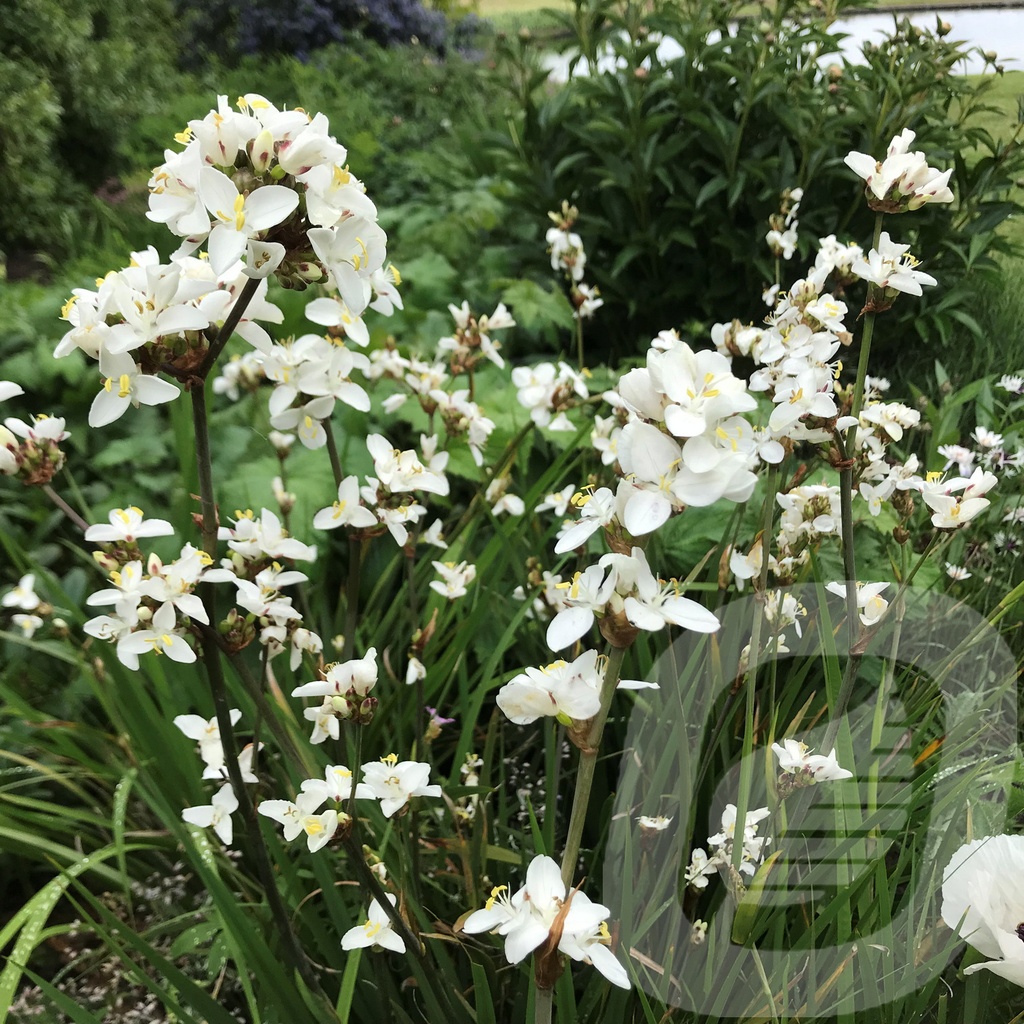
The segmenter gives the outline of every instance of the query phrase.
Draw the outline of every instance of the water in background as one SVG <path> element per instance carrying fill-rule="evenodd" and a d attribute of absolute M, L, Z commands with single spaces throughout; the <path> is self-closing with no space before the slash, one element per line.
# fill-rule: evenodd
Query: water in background
<path fill-rule="evenodd" d="M 941 10 L 941 17 L 951 25 L 952 30 L 948 38 L 985 51 L 994 51 L 1007 70 L 1024 69 L 1024 9 L 1007 8 L 965 9 L 954 8 Z M 833 24 L 836 31 L 847 35 L 841 46 L 843 56 L 854 62 L 858 61 L 862 45 L 868 41 L 876 42 L 893 32 L 894 20 L 893 14 L 867 13 L 852 15 L 838 20 Z M 568 77 L 569 55 L 548 53 L 543 61 L 554 81 L 563 81 Z M 985 63 L 978 53 L 972 53 L 956 67 L 960 73 L 975 74 L 986 72 Z M 934 29 L 936 24 L 936 12 L 923 11 L 901 15 L 919 27 Z M 681 45 L 673 39 L 664 39 L 658 47 L 657 54 L 662 61 L 669 61 L 681 55 Z M 609 53 L 598 61 L 598 70 L 603 72 L 615 68 L 615 58 Z M 580 61 L 575 70 L 576 74 L 587 74 L 586 63 Z"/>

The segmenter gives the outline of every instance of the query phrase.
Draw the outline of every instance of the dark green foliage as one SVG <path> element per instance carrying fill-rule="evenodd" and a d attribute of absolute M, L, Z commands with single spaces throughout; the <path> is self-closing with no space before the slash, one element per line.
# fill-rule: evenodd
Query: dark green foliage
<path fill-rule="evenodd" d="M 119 0 L 82 0 L 70 5 L 50 0 L 8 0 L 4 7 L 0 51 L 0 122 L 3 126 L 3 143 L 0 147 L 0 173 L 6 190 L 0 208 L 0 249 L 9 254 L 25 247 L 60 253 L 76 230 L 75 217 L 90 204 L 90 195 L 117 173 L 118 143 L 154 97 L 154 91 L 172 65 L 174 48 L 169 37 L 170 5 L 162 0 L 142 4 Z"/>
<path fill-rule="evenodd" d="M 511 181 L 510 207 L 534 230 L 525 232 L 537 273 L 544 272 L 542 216 L 567 198 L 581 209 L 579 229 L 588 252 L 588 281 L 599 286 L 606 303 L 587 344 L 596 356 L 629 355 L 666 327 L 730 319 L 761 320 L 761 289 L 775 281 L 775 265 L 763 240 L 783 189 L 799 186 L 806 190 L 800 214 L 801 251 L 780 269 L 783 288 L 803 273 L 819 236 L 836 231 L 843 240 L 870 241 L 872 217 L 843 158 L 850 149 L 882 155 L 892 136 L 909 126 L 919 134 L 916 143 L 938 167 L 954 166 L 955 208 L 932 207 L 886 224 L 895 239 L 912 244 L 942 285 L 891 334 L 914 332 L 925 342 L 950 344 L 977 329 L 967 309 L 975 284 L 966 277 L 996 245 L 995 227 L 1018 206 L 1007 197 L 1023 162 L 1020 147 L 1002 143 L 970 120 L 983 108 L 985 86 L 952 71 L 964 48 L 901 22 L 891 41 L 871 50 L 860 64 L 844 64 L 826 18 L 802 2 L 779 3 L 736 21 L 741 5 L 718 3 L 657 3 L 654 8 L 581 0 L 565 20 L 581 70 L 611 50 L 617 70 L 577 75 L 556 89 L 534 65 L 535 44 L 521 35 L 504 46 L 514 92 L 510 130 L 493 137 L 485 166 Z M 684 54 L 669 60 L 656 55 L 662 36 L 678 41 Z"/>

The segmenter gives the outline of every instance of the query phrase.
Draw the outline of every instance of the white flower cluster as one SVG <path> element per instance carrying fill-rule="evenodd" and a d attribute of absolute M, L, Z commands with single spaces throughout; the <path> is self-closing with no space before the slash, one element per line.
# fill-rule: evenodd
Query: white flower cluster
<path fill-rule="evenodd" d="M 783 193 L 781 211 L 769 218 L 770 229 L 765 238 L 766 244 L 774 257 L 789 260 L 795 254 L 798 238 L 798 214 L 803 195 L 803 188 L 792 188 Z"/>
<path fill-rule="evenodd" d="M 693 849 L 690 863 L 685 872 L 685 879 L 692 888 L 702 890 L 708 886 L 708 876 L 715 874 L 721 869 L 727 870 L 732 861 L 735 838 L 737 807 L 728 803 L 721 817 L 721 831 L 707 838 L 707 843 L 710 854 L 702 848 Z M 757 836 L 759 823 L 770 815 L 766 807 L 747 812 L 743 828 L 741 860 L 739 871 L 752 877 L 763 854 L 764 847 L 772 842 L 770 838 Z"/>
<path fill-rule="evenodd" d="M 165 565 L 154 553 L 143 563 L 136 539 L 172 535 L 173 529 L 168 521 L 157 519 L 145 520 L 141 509 L 132 508 L 112 510 L 108 524 L 92 525 L 85 533 L 85 541 L 112 545 L 114 554 L 97 552 L 96 559 L 108 571 L 112 586 L 90 595 L 86 603 L 91 606 L 112 607 L 112 614 L 103 614 L 87 621 L 82 628 L 91 636 L 115 643 L 118 660 L 133 672 L 139 670 L 139 655 L 146 653 L 163 654 L 180 663 L 194 663 L 197 655 L 187 639 L 192 623 L 210 624 L 204 605 L 194 591 L 213 560 L 202 551 L 186 543 L 177 559 Z"/>
<path fill-rule="evenodd" d="M 772 743 L 772 749 L 778 758 L 780 770 L 787 774 L 801 777 L 811 782 L 837 781 L 852 778 L 853 773 L 839 766 L 834 748 L 829 755 L 812 754 L 809 747 L 803 742 L 792 739 L 785 739 L 782 744 Z"/>
<path fill-rule="evenodd" d="M 531 419 L 537 426 L 555 431 L 575 432 L 576 428 L 565 413 L 577 404 L 574 398 L 584 400 L 590 396 L 586 381 L 587 371 L 578 372 L 563 361 L 557 363 L 543 362 L 529 366 L 517 366 L 512 371 L 512 383 L 517 389 L 517 399 L 520 405 L 529 410 Z"/>
<path fill-rule="evenodd" d="M 183 378 L 201 363 L 208 347 L 201 333 L 228 318 L 246 279 L 237 261 L 218 274 L 207 258 L 185 256 L 164 265 L 154 247 L 132 254 L 132 265 L 98 280 L 96 290 L 76 289 L 62 310 L 62 318 L 71 325 L 53 353 L 58 359 L 77 349 L 98 362 L 103 384 L 90 409 L 89 426 L 101 427 L 121 417 L 130 406 L 163 404 L 176 398 L 181 389 L 156 374 L 164 369 Z M 279 322 L 283 316 L 277 307 L 266 301 L 267 282 L 260 282 L 235 331 L 254 344 L 269 344 L 269 338 L 255 320 Z"/>
<path fill-rule="evenodd" d="M 312 117 L 302 110 L 280 110 L 258 94 L 245 94 L 232 110 L 224 96 L 218 97 L 218 107 L 200 120 L 194 120 L 175 138 L 185 146 L 181 152 L 166 151 L 164 164 L 155 169 L 150 180 L 150 217 L 183 239 L 175 257 L 189 255 L 205 243 L 215 272 L 220 276 L 239 263 L 247 277 L 263 278 L 274 272 L 294 285 L 328 277 L 354 315 L 360 315 L 370 300 L 370 275 L 384 265 L 386 237 L 376 222 L 376 209 L 361 183 L 346 168 L 346 149 L 330 135 L 328 119 L 320 113 Z"/>
<path fill-rule="evenodd" d="M 515 676 L 501 688 L 496 698 L 498 706 L 513 723 L 520 725 L 530 724 L 541 717 L 555 717 L 561 724 L 569 726 L 576 722 L 583 722 L 596 715 L 600 707 L 600 694 L 608 661 L 595 650 L 588 650 L 570 663 L 560 660 L 541 668 L 528 668 Z M 623 689 L 655 688 L 656 684 L 632 680 L 619 680 L 617 687 Z"/>
<path fill-rule="evenodd" d="M 224 620 L 232 626 L 225 639 L 240 647 L 252 640 L 252 631 L 258 628 L 257 638 L 271 658 L 290 648 L 290 667 L 292 671 L 298 668 L 305 653 L 320 655 L 323 645 L 320 636 L 303 625 L 301 613 L 294 606 L 291 597 L 280 592 L 282 588 L 307 582 L 308 577 L 300 571 L 284 567 L 279 560 L 315 561 L 317 549 L 291 537 L 276 514 L 263 507 L 258 517 L 250 510 L 236 510 L 232 525 L 219 527 L 218 539 L 226 541 L 231 554 L 222 560 L 219 568 L 208 569 L 203 577 L 206 582 L 232 583 L 236 589 L 235 604 L 247 614 L 242 621 L 234 611 Z"/>
<path fill-rule="evenodd" d="M 633 537 L 649 534 L 686 505 L 707 506 L 723 498 L 736 502 L 746 501 L 754 490 L 761 441 L 749 422 L 739 414 L 756 409 L 756 399 L 749 394 L 743 381 L 732 374 L 729 360 L 718 352 L 694 351 L 672 331 L 662 332 L 651 344 L 644 368 L 630 369 L 604 397 L 624 413 L 627 420 L 617 438 L 615 449 L 628 492 L 621 522 Z M 782 456 L 781 449 L 767 452 L 773 460 Z"/>
<path fill-rule="evenodd" d="M 17 417 L 7 417 L 0 429 L 0 475 L 16 476 L 27 485 L 45 484 L 63 467 L 64 455 L 57 446 L 71 434 L 64 430 L 65 418 L 39 414 L 33 417 L 31 424 Z M 0 380 L 0 402 L 24 394 L 23 387 L 13 382 Z"/>
<path fill-rule="evenodd" d="M 366 722 L 372 718 L 377 703 L 376 698 L 368 696 L 378 681 L 378 669 L 375 648 L 370 648 L 363 658 L 328 665 L 321 669 L 319 679 L 296 687 L 292 692 L 293 697 L 321 697 L 321 706 L 304 709 L 303 717 L 315 724 L 309 741 L 314 745 L 323 743 L 328 737 L 335 740 L 340 739 L 340 720 Z"/>
<path fill-rule="evenodd" d="M 938 453 L 948 458 L 944 468 L 948 470 L 955 465 L 961 476 L 970 476 L 976 467 L 1014 477 L 1024 466 L 1024 448 L 1007 440 L 1003 435 L 979 425 L 972 434 L 972 440 L 976 443 L 973 448 L 950 444 L 939 446 Z"/>
<path fill-rule="evenodd" d="M 505 938 L 505 955 L 510 964 L 518 964 L 555 934 L 552 930 L 557 920 L 559 924 L 557 951 L 575 960 L 591 964 L 608 980 L 622 988 L 630 987 L 627 973 L 610 949 L 611 939 L 607 924 L 609 908 L 592 902 L 582 891 L 574 890 L 568 895 L 557 863 L 549 857 L 541 855 L 534 858 L 527 869 L 525 884 L 512 895 L 504 885 L 494 887 L 484 907 L 471 914 L 463 924 L 463 931 L 472 934 L 487 932 L 497 933 Z"/>
<path fill-rule="evenodd" d="M 203 779 L 214 779 L 227 780 L 229 776 L 219 725 L 216 716 L 206 720 L 197 714 L 178 715 L 173 721 L 185 736 L 197 742 L 197 751 L 204 764 Z M 259 781 L 252 769 L 253 758 L 257 751 L 251 743 L 243 747 L 238 756 L 238 764 L 242 781 L 248 784 L 255 784 Z M 241 720 L 242 712 L 238 709 L 231 709 L 229 715 L 232 728 Z M 262 750 L 265 744 L 260 743 L 257 750 Z"/>
<path fill-rule="evenodd" d="M 604 303 L 598 288 L 586 284 L 583 279 L 587 259 L 582 240 L 579 234 L 572 230 L 580 212 L 563 200 L 560 212 L 549 211 L 548 216 L 553 226 L 546 231 L 545 239 L 550 256 L 552 270 L 562 272 L 570 283 L 570 300 L 574 309 L 574 318 L 578 320 L 589 319 Z"/>
<path fill-rule="evenodd" d="M 427 513 L 427 508 L 409 497 L 416 491 L 443 496 L 449 494 L 449 484 L 445 472 L 449 456 L 447 452 L 437 452 L 438 437 L 434 435 L 420 437 L 423 459 L 413 450 L 398 451 L 382 434 L 370 434 L 365 442 L 374 462 L 375 476 L 367 476 L 365 485 L 361 487 L 355 475 L 344 478 L 338 488 L 338 498 L 332 505 L 317 511 L 313 523 L 315 529 L 330 530 L 345 526 L 358 531 L 370 531 L 370 535 L 388 530 L 399 546 L 405 546 L 409 537 L 407 524 L 419 522 Z M 447 546 L 440 537 L 441 521 L 437 520 L 421 539 L 442 548 Z"/>
<path fill-rule="evenodd" d="M 876 160 L 873 156 L 855 151 L 848 154 L 843 161 L 864 181 L 869 208 L 879 212 L 898 213 L 916 210 L 928 203 L 952 203 L 955 197 L 948 186 L 952 169 L 943 172 L 929 166 L 926 155 L 919 151 L 909 151 L 917 133 L 909 129 L 905 129 L 891 140 L 884 160 Z"/>
<path fill-rule="evenodd" d="M 7 609 L 18 609 L 11 613 L 11 622 L 18 628 L 25 639 L 31 639 L 39 628 L 44 625 L 45 619 L 41 616 L 48 614 L 49 606 L 45 605 L 35 590 L 35 574 L 26 574 L 21 577 L 17 585 L 13 589 L 6 592 L 0 600 L 0 607 Z"/>
<path fill-rule="evenodd" d="M 356 783 L 350 770 L 344 765 L 326 765 L 323 779 L 308 779 L 302 782 L 295 800 L 263 800 L 257 807 L 257 812 L 283 825 L 283 838 L 289 842 L 304 834 L 310 853 L 322 849 L 349 820 L 344 808 L 352 797 L 363 800 L 378 800 L 383 814 L 390 818 L 416 796 L 441 797 L 441 785 L 428 784 L 430 764 L 408 761 L 400 762 L 393 753 L 378 761 L 362 765 L 364 782 Z M 231 783 L 226 783 L 214 796 L 210 804 L 186 808 L 181 813 L 185 821 L 200 827 L 212 827 L 225 846 L 230 846 L 233 838 L 232 815 L 239 805 Z M 197 738 L 204 758 L 216 759 L 212 748 L 221 744 L 215 721 L 206 724 L 199 716 L 179 716 L 174 722 L 191 738 Z M 254 783 L 258 780 L 249 769 L 252 748 L 249 744 L 238 758 L 245 783 Z M 222 767 L 211 773 L 209 760 L 204 778 L 217 778 L 226 773 Z M 232 723 L 237 722 L 240 714 L 236 709 L 232 714 Z M 325 802 L 333 805 L 321 811 Z"/>
<path fill-rule="evenodd" d="M 546 640 L 552 651 L 559 651 L 584 637 L 594 624 L 596 617 L 600 617 L 602 632 L 608 631 L 619 640 L 638 630 L 659 631 L 669 623 L 698 632 L 711 633 L 718 630 L 720 623 L 713 613 L 698 603 L 682 595 L 680 582 L 674 579 L 666 581 L 654 577 L 642 548 L 633 547 L 629 555 L 613 552 L 602 556 L 598 564 L 575 573 L 572 580 L 557 584 L 564 592 L 565 608 L 557 613 L 548 626 Z"/>
<path fill-rule="evenodd" d="M 455 333 L 438 341 L 438 358 L 428 361 L 416 355 L 405 357 L 392 345 L 372 352 L 367 376 L 371 379 L 389 378 L 403 389 L 385 398 L 383 405 L 385 412 L 393 413 L 414 396 L 429 417 L 439 414 L 449 437 L 464 436 L 476 465 L 483 466 L 483 449 L 495 425 L 472 398 L 472 388 L 448 389 L 450 378 L 462 374 L 472 375 L 483 359 L 503 369 L 505 363 L 499 352 L 501 343 L 491 337 L 491 332 L 510 328 L 516 324 L 502 303 L 489 315 L 475 316 L 465 301 L 461 307 L 448 305 L 456 325 Z"/>
<path fill-rule="evenodd" d="M 363 782 L 356 782 L 352 771 L 342 765 L 327 765 L 323 779 L 303 780 L 295 800 L 264 800 L 257 807 L 257 812 L 283 825 L 283 838 L 289 842 L 304 834 L 309 852 L 316 852 L 326 845 L 349 819 L 343 806 L 353 798 L 378 800 L 384 817 L 390 818 L 406 806 L 413 796 L 440 797 L 443 789 L 437 784 L 429 784 L 430 764 L 399 760 L 396 754 L 389 754 L 379 760 L 362 764 Z M 320 812 L 325 802 L 334 805 Z"/>

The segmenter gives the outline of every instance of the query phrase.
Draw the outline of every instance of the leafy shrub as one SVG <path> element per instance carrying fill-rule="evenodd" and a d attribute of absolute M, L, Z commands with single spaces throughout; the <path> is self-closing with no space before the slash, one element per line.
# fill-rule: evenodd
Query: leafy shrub
<path fill-rule="evenodd" d="M 53 251 L 61 248 L 57 228 L 64 218 L 64 238 L 74 233 L 73 214 L 88 205 L 90 194 L 115 172 L 117 147 L 126 130 L 145 109 L 152 91 L 169 69 L 173 50 L 166 28 L 170 21 L 169 3 L 132 4 L 125 0 L 83 0 L 70 6 L 51 0 L 13 0 L 5 5 L 3 34 L 0 38 L 0 122 L 5 126 L 0 168 L 6 191 L 0 214 L 0 233 L 5 251 L 28 247 Z"/>
<path fill-rule="evenodd" d="M 531 228 L 521 233 L 523 255 L 540 273 L 544 259 L 537 210 L 556 209 L 564 198 L 578 206 L 590 263 L 587 270 L 607 302 L 603 336 L 590 340 L 595 352 L 627 354 L 663 327 L 728 319 L 760 320 L 765 309 L 756 296 L 776 278 L 776 268 L 764 240 L 769 217 L 778 210 L 782 191 L 802 186 L 800 255 L 838 224 L 840 235 L 864 243 L 871 237 L 871 215 L 860 202 L 849 200 L 852 175 L 842 162 L 846 151 L 883 152 L 890 138 L 909 125 L 940 166 L 954 166 L 955 210 L 927 210 L 903 231 L 944 287 L 903 325 L 923 341 L 953 344 L 981 330 L 968 311 L 974 283 L 966 278 L 1000 244 L 994 228 L 1020 205 L 1006 198 L 1024 159 L 1017 144 L 1004 144 L 972 120 L 984 106 L 986 83 L 952 74 L 964 51 L 959 44 L 901 22 L 890 40 L 869 50 L 862 63 L 845 63 L 838 54 L 840 38 L 823 15 L 800 2 L 781 3 L 739 20 L 740 3 L 657 4 L 651 9 L 582 0 L 562 20 L 570 35 L 570 66 L 589 68 L 553 89 L 536 63 L 537 47 L 527 33 L 506 41 L 503 53 L 512 71 L 511 131 L 498 133 L 478 166 L 509 179 L 510 205 Z M 659 57 L 658 46 L 666 38 L 678 41 L 684 51 L 678 57 Z"/>

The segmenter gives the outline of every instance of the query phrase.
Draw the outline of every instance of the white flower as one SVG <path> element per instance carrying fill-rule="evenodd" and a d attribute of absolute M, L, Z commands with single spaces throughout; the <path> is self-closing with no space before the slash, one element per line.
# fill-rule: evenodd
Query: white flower
<path fill-rule="evenodd" d="M 338 488 L 338 498 L 332 505 L 317 512 L 313 521 L 313 528 L 323 530 L 329 530 L 344 526 L 349 526 L 355 529 L 363 529 L 377 525 L 377 518 L 374 512 L 360 504 L 359 485 L 357 477 L 353 475 L 343 479 Z"/>
<path fill-rule="evenodd" d="M 303 781 L 300 788 L 303 793 L 308 793 L 311 797 L 318 797 L 320 803 L 329 800 L 341 803 L 347 801 L 352 797 L 353 774 L 345 765 L 328 765 L 325 769 L 324 779 L 312 779 Z M 371 789 L 362 782 L 355 785 L 355 799 L 373 799 L 374 795 Z"/>
<path fill-rule="evenodd" d="M 592 903 L 584 894 L 574 891 L 569 897 L 569 907 L 565 910 L 567 893 L 558 864 L 549 857 L 541 855 L 534 858 L 527 870 L 526 883 L 510 897 L 506 886 L 495 886 L 483 909 L 476 911 L 466 919 L 462 929 L 467 933 L 494 932 L 505 937 L 505 954 L 510 964 L 517 964 L 546 941 L 557 918 L 562 913 L 562 928 L 558 949 L 573 959 L 589 961 L 609 980 L 622 987 L 629 987 L 626 972 L 607 948 L 610 938 L 605 921 L 609 912 L 607 907 Z"/>
<path fill-rule="evenodd" d="M 91 405 L 88 420 L 90 426 L 95 427 L 105 426 L 121 417 L 130 405 L 159 405 L 173 400 L 180 392 L 177 386 L 152 375 L 143 374 L 130 353 L 113 354 L 106 350 L 101 350 L 99 358 L 100 373 L 105 377 L 103 387 Z"/>
<path fill-rule="evenodd" d="M 369 905 L 367 921 L 348 930 L 342 938 L 341 945 L 344 950 L 376 946 L 403 954 L 406 948 L 403 938 L 394 931 L 392 924 L 386 912 L 374 898 Z M 385 894 L 391 905 L 395 906 L 398 898 L 392 894 Z"/>
<path fill-rule="evenodd" d="M 815 782 L 832 781 L 852 778 L 853 773 L 840 767 L 837 762 L 835 749 L 828 755 L 812 755 L 807 745 L 794 739 L 784 739 L 783 744 L 773 743 L 772 749 L 778 758 L 780 771 L 790 774 L 807 773 Z"/>
<path fill-rule="evenodd" d="M 845 157 L 844 162 L 865 181 L 866 188 L 877 201 L 890 201 L 889 212 L 901 212 L 905 210 L 915 210 L 928 203 L 950 203 L 955 199 L 948 185 L 953 169 L 942 172 L 929 166 L 924 152 L 910 152 L 909 147 L 917 135 L 909 129 L 905 129 L 891 140 L 884 160 L 877 162 L 873 156 L 853 151 Z"/>
<path fill-rule="evenodd" d="M 338 829 L 339 813 L 333 808 L 321 813 L 316 812 L 326 797 L 319 791 L 299 793 L 294 802 L 282 800 L 265 800 L 258 805 L 257 812 L 282 824 L 284 840 L 290 842 L 305 832 L 309 852 L 316 852 L 328 843 Z"/>
<path fill-rule="evenodd" d="M 554 550 L 556 554 L 562 554 L 582 546 L 594 533 L 613 522 L 616 517 L 616 496 L 609 488 L 589 489 L 589 488 L 573 495 L 572 504 L 580 510 L 580 520 L 569 528 L 560 538 Z"/>
<path fill-rule="evenodd" d="M 570 897 L 571 902 L 557 949 L 576 961 L 583 961 L 592 965 L 609 981 L 618 987 L 628 989 L 630 984 L 627 972 L 608 947 L 612 941 L 607 925 L 607 918 L 610 912 L 608 907 L 593 903 L 586 894 L 576 890 Z"/>
<path fill-rule="evenodd" d="M 231 815 L 239 806 L 231 784 L 227 782 L 214 796 L 211 804 L 182 809 L 182 819 L 188 823 L 202 827 L 212 827 L 225 846 L 231 846 L 233 834 Z"/>
<path fill-rule="evenodd" d="M 363 216 L 351 216 L 332 228 L 314 228 L 308 231 L 309 240 L 319 260 L 330 273 L 343 301 L 354 316 L 361 316 L 369 301 L 371 290 L 370 278 L 373 273 L 381 269 L 385 258 L 386 234 L 376 223 Z"/>
<path fill-rule="evenodd" d="M 25 612 L 32 612 L 40 605 L 40 597 L 34 592 L 35 574 L 28 574 L 21 577 L 17 586 L 5 594 L 0 602 L 3 607 L 20 609 Z"/>
<path fill-rule="evenodd" d="M 1024 941 L 1021 937 L 1024 907 L 1024 835 L 1000 835 L 975 840 L 960 847 L 953 855 L 943 874 L 941 915 L 944 922 L 989 960 L 965 968 L 965 975 L 987 970 L 1020 986 L 1024 986 Z"/>
<path fill-rule="evenodd" d="M 376 649 L 370 647 L 362 659 L 355 659 L 342 663 L 335 663 L 327 666 L 322 680 L 310 682 L 296 687 L 292 692 L 292 697 L 328 697 L 349 695 L 360 698 L 365 697 L 376 684 L 378 677 L 378 668 L 376 660 Z"/>
<path fill-rule="evenodd" d="M 948 577 L 955 581 L 962 581 L 971 578 L 972 574 L 965 567 L 959 566 L 949 562 L 945 562 L 945 570 Z"/>
<path fill-rule="evenodd" d="M 44 620 L 39 616 L 20 612 L 12 615 L 12 623 L 20 629 L 25 639 L 31 639 L 37 630 L 44 625 Z"/>
<path fill-rule="evenodd" d="M 375 797 L 380 800 L 382 813 L 389 818 L 406 805 L 410 798 L 416 796 L 440 797 L 443 793 L 439 784 L 428 784 L 430 764 L 408 761 L 398 762 L 397 755 L 391 754 L 376 762 L 370 762 L 361 766 L 365 782 Z"/>
<path fill-rule="evenodd" d="M 519 725 L 529 724 L 543 716 L 554 716 L 563 724 L 589 719 L 600 710 L 600 685 L 604 673 L 598 669 L 598 652 L 590 649 L 570 664 L 561 659 L 543 668 L 527 668 L 503 686 L 496 697 L 498 706 L 511 721 Z"/>
<path fill-rule="evenodd" d="M 671 823 L 673 819 L 672 817 L 660 816 L 639 815 L 637 819 L 639 826 L 646 831 L 656 832 L 665 831 Z"/>
<path fill-rule="evenodd" d="M 888 607 L 888 602 L 880 596 L 881 592 L 889 586 L 889 582 L 863 583 L 858 581 L 856 595 L 860 621 L 866 626 L 872 626 L 880 620 Z M 847 594 L 845 583 L 837 582 L 827 584 L 826 589 L 830 592 L 845 598 Z"/>
<path fill-rule="evenodd" d="M 225 758 L 218 724 L 216 716 L 206 720 L 197 715 L 178 715 L 172 723 L 183 732 L 185 736 L 196 741 L 201 758 L 208 767 L 217 768 L 223 766 Z M 242 716 L 241 709 L 230 709 L 229 715 L 232 726 L 236 725 Z"/>
<path fill-rule="evenodd" d="M 171 535 L 175 532 L 169 521 L 159 519 L 145 520 L 143 511 L 139 507 L 132 506 L 126 509 L 113 509 L 109 514 L 109 525 L 104 524 L 92 525 L 85 532 L 84 539 L 89 542 L 133 543 L 138 537 L 153 537 Z"/>
<path fill-rule="evenodd" d="M 476 578 L 476 567 L 464 561 L 460 563 L 449 562 L 445 563 L 435 561 L 431 563 L 442 579 L 431 581 L 430 588 L 450 600 L 465 596 L 468 592 L 467 587 Z"/>
<path fill-rule="evenodd" d="M 379 482 L 393 492 L 406 492 L 420 490 L 444 496 L 450 492 L 448 482 L 442 473 L 433 473 L 426 468 L 413 450 L 402 451 L 395 449 L 383 435 L 373 434 L 366 438 L 367 448 L 374 460 L 375 475 Z"/>
<path fill-rule="evenodd" d="M 233 527 L 218 527 L 218 540 L 227 540 L 230 549 L 249 559 L 255 559 L 265 556 L 273 559 L 282 558 L 310 561 L 315 561 L 317 549 L 288 536 L 277 515 L 264 507 L 257 518 L 251 510 L 237 511 Z"/>
<path fill-rule="evenodd" d="M 870 251 L 866 260 L 862 258 L 854 263 L 852 271 L 855 275 L 883 289 L 922 296 L 922 285 L 934 286 L 938 283 L 933 276 L 914 269 L 918 264 L 918 260 L 908 253 L 909 245 L 902 245 L 892 242 L 888 233 L 883 231 L 880 236 L 878 248 Z"/>
<path fill-rule="evenodd" d="M 245 255 L 247 248 L 262 232 L 283 222 L 294 212 L 299 202 L 299 195 L 292 189 L 277 185 L 260 186 L 246 195 L 240 193 L 231 178 L 212 167 L 203 167 L 200 172 L 200 196 L 215 222 L 208 239 L 210 264 L 217 275 L 223 274 Z M 263 277 L 277 267 L 272 267 L 265 273 L 254 264 L 246 269 L 252 272 L 252 276 Z"/>
<path fill-rule="evenodd" d="M 195 663 L 197 655 L 181 634 L 175 631 L 176 619 L 174 606 L 167 601 L 152 615 L 151 624 L 153 628 L 134 631 L 119 642 L 117 652 L 119 660 L 128 667 L 137 670 L 138 666 L 138 655 L 151 651 L 157 654 L 164 654 L 174 661 L 185 664 Z"/>

